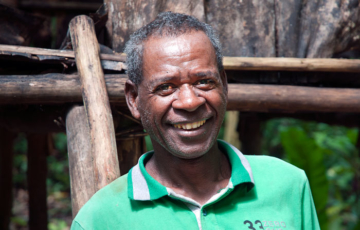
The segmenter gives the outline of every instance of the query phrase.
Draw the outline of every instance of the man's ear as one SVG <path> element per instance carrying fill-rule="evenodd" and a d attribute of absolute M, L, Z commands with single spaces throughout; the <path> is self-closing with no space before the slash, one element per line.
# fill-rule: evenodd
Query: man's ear
<path fill-rule="evenodd" d="M 125 84 L 125 96 L 127 104 L 128 107 L 134 118 L 140 120 L 140 113 L 138 109 L 138 89 L 137 85 L 130 80 L 127 80 Z"/>
<path fill-rule="evenodd" d="M 226 94 L 227 97 L 228 95 L 228 87 L 227 76 L 225 70 L 222 70 L 220 74 L 221 80 L 223 84 L 225 94 Z"/>

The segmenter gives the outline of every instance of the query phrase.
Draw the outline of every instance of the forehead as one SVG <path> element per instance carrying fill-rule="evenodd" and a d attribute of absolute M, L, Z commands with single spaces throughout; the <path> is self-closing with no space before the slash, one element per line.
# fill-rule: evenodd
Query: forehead
<path fill-rule="evenodd" d="M 151 37 L 144 43 L 143 58 L 143 78 L 151 72 L 152 74 L 158 71 L 172 71 L 178 70 L 178 71 L 186 69 L 189 70 L 199 68 L 212 68 L 217 67 L 215 49 L 205 33 L 201 31 L 193 31 L 178 36 L 162 37 Z"/>

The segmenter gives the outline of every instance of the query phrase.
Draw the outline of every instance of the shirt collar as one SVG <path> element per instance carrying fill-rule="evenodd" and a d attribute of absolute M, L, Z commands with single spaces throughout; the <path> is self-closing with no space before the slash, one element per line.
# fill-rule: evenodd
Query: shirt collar
<path fill-rule="evenodd" d="M 168 192 L 165 186 L 162 185 L 148 174 L 145 168 L 144 163 L 148 161 L 154 152 L 155 151 L 149 151 L 141 156 L 137 165 L 136 165 L 129 171 L 128 176 L 128 195 L 130 199 L 137 200 L 155 200 L 161 197 L 168 195 Z M 252 171 L 249 163 L 245 157 L 237 148 L 222 140 L 218 140 L 218 144 L 219 148 L 222 152 L 227 154 L 232 168 L 232 171 L 230 181 L 234 187 L 240 184 L 245 184 L 248 191 L 254 187 L 254 181 Z"/>

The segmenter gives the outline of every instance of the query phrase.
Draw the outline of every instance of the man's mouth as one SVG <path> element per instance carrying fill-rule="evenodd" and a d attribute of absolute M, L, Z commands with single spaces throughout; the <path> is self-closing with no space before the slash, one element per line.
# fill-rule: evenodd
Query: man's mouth
<path fill-rule="evenodd" d="M 176 128 L 182 129 L 186 130 L 195 129 L 205 124 L 206 120 L 206 119 L 201 121 L 190 123 L 176 124 L 172 125 Z"/>

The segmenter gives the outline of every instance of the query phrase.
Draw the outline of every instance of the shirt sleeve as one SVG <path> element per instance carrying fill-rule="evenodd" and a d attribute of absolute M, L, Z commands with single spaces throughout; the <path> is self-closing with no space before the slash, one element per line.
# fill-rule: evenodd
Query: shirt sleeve
<path fill-rule="evenodd" d="M 318 220 L 316 211 L 309 183 L 307 177 L 304 185 L 302 197 L 302 230 L 306 230 L 310 229 L 315 230 L 320 230 L 319 222 Z"/>

